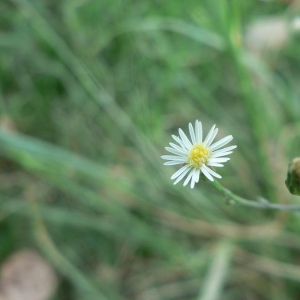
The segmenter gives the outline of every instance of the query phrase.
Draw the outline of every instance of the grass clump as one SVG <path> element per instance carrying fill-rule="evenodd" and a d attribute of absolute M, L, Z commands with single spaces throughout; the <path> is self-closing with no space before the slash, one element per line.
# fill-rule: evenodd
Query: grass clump
<path fill-rule="evenodd" d="M 276 16 L 290 25 L 297 13 L 296 6 L 281 1 L 263 2 L 257 5 L 248 1 L 138 1 L 40 1 L 15 0 L 2 3 L 0 14 L 0 82 L 0 177 L 0 260 L 4 261 L 9 254 L 21 248 L 37 248 L 48 260 L 61 278 L 55 299 L 171 299 L 296 299 L 299 292 L 298 250 L 300 246 L 298 213 L 266 211 L 230 205 L 204 181 L 199 183 L 194 190 L 172 185 L 170 178 L 172 171 L 163 167 L 160 157 L 171 134 L 177 134 L 177 129 L 200 118 L 206 132 L 215 122 L 221 128 L 220 137 L 231 133 L 238 147 L 229 163 L 220 171 L 223 184 L 241 196 L 249 198 L 266 197 L 272 202 L 282 204 L 297 203 L 298 198 L 289 194 L 284 184 L 288 162 L 299 154 L 299 70 L 298 39 L 296 29 L 288 26 L 285 42 L 275 49 L 265 44 L 255 52 L 246 47 L 245 36 L 253 22 Z"/>

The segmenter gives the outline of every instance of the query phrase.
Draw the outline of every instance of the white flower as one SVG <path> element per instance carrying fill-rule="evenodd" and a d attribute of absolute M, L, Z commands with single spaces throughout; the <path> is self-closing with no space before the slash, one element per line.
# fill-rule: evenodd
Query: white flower
<path fill-rule="evenodd" d="M 232 153 L 232 150 L 238 146 L 232 146 L 221 149 L 220 148 L 227 144 L 233 139 L 232 135 L 227 136 L 212 144 L 213 141 L 217 134 L 218 130 L 215 125 L 212 127 L 204 141 L 202 137 L 202 125 L 200 121 L 196 120 L 195 123 L 195 131 L 191 123 L 189 123 L 189 130 L 191 141 L 188 138 L 183 131 L 179 128 L 179 136 L 172 135 L 173 139 L 179 144 L 170 143 L 171 147 L 166 147 L 165 149 L 175 155 L 166 155 L 162 156 L 162 159 L 169 160 L 163 164 L 166 165 L 172 165 L 183 164 L 183 166 L 176 172 L 172 175 L 171 179 L 176 179 L 174 184 L 177 184 L 186 174 L 187 176 L 183 185 L 186 186 L 190 180 L 192 189 L 196 183 L 199 181 L 201 171 L 210 181 L 214 181 L 213 176 L 217 178 L 221 178 L 221 176 L 212 170 L 211 167 L 223 167 L 223 163 L 231 159 L 230 158 L 224 157 Z"/>

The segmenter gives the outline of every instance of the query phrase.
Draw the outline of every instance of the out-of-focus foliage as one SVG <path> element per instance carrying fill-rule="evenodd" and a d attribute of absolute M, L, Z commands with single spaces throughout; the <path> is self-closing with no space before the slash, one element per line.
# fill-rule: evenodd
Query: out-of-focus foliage
<path fill-rule="evenodd" d="M 299 246 L 299 213 L 262 211 L 230 205 L 203 180 L 193 190 L 179 185 L 173 186 L 169 178 L 176 168 L 164 168 L 160 157 L 179 127 L 187 130 L 188 123 L 198 119 L 202 121 L 205 133 L 215 122 L 220 129 L 219 138 L 232 133 L 237 148 L 230 161 L 221 171 L 223 185 L 240 195 L 253 199 L 262 196 L 276 203 L 297 203 L 299 197 L 290 195 L 284 184 L 288 161 L 300 153 L 300 77 L 299 36 L 294 22 L 300 12 L 297 1 L 283 1 L 193 0 L 189 1 L 77 0 L 54 1 L 38 0 L 3 0 L 0 11 L 0 260 L 3 264 L 9 255 L 19 249 L 36 248 L 52 265 L 59 277 L 59 286 L 54 299 L 118 299 L 159 300 L 192 299 L 209 300 L 270 299 L 274 300 L 297 299 L 300 292 Z"/>

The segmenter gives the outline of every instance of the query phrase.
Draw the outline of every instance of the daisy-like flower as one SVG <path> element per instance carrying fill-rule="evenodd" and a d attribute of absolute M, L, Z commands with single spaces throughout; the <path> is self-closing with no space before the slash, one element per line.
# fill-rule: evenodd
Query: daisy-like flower
<path fill-rule="evenodd" d="M 203 141 L 202 122 L 195 120 L 195 130 L 190 122 L 189 125 L 189 131 L 191 139 L 190 141 L 182 129 L 179 129 L 179 136 L 172 135 L 173 139 L 179 144 L 170 143 L 170 147 L 165 147 L 166 150 L 174 155 L 163 155 L 161 159 L 168 160 L 164 165 L 171 165 L 184 164 L 181 168 L 172 175 L 171 180 L 176 179 L 174 183 L 175 185 L 187 175 L 187 176 L 183 184 L 185 187 L 189 182 L 192 189 L 196 183 L 199 181 L 201 172 L 211 181 L 215 181 L 213 177 L 220 178 L 222 177 L 211 169 L 214 167 L 223 167 L 223 163 L 231 159 L 223 156 L 231 155 L 233 149 L 237 147 L 235 145 L 220 149 L 222 147 L 227 144 L 233 139 L 232 135 L 227 136 L 212 144 L 213 141 L 217 134 L 218 130 L 215 125 L 211 128 L 206 138 Z"/>

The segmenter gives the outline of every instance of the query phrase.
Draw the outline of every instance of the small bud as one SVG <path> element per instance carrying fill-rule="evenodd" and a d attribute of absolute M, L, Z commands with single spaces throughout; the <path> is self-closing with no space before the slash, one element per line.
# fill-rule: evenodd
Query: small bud
<path fill-rule="evenodd" d="M 285 183 L 287 187 L 291 194 L 300 196 L 300 157 L 298 157 L 293 159 L 292 163 L 290 163 L 288 171 L 287 176 Z"/>

